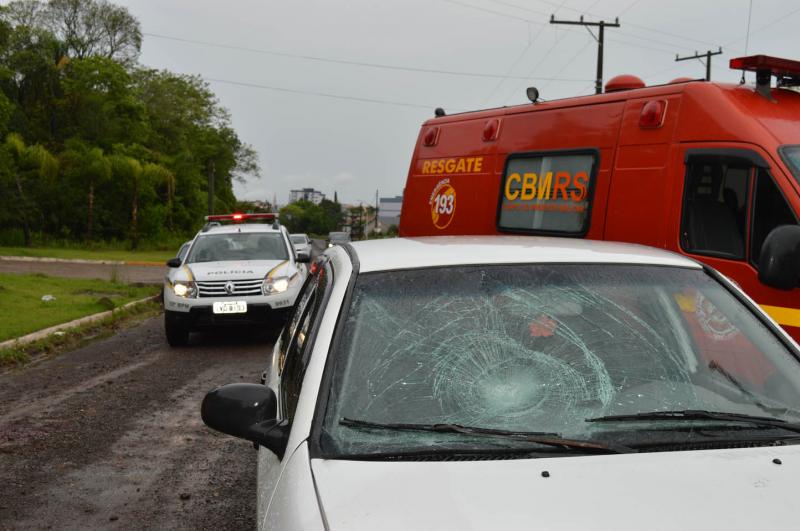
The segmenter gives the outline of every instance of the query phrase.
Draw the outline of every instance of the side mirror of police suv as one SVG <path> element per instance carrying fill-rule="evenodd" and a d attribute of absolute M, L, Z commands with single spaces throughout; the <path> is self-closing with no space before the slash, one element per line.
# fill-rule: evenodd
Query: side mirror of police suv
<path fill-rule="evenodd" d="M 176 257 L 171 259 L 166 262 L 166 265 L 171 268 L 175 268 L 180 267 L 181 263 L 181 259 Z"/>
<path fill-rule="evenodd" d="M 310 256 L 308 253 L 302 252 L 297 252 L 296 259 L 296 263 L 310 263 Z"/>
<path fill-rule="evenodd" d="M 775 228 L 768 235 L 763 244 L 759 259 L 759 267 L 758 278 L 765 285 L 783 290 L 791 290 L 800 286 L 800 225 L 783 225 Z"/>

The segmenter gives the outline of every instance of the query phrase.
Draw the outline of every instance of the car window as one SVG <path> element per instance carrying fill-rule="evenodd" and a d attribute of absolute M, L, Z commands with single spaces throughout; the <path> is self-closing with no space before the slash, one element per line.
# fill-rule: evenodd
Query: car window
<path fill-rule="evenodd" d="M 796 145 L 792 145 L 790 146 L 782 146 L 779 151 L 784 161 L 790 169 L 795 180 L 800 184 L 800 146 Z"/>
<path fill-rule="evenodd" d="M 201 235 L 195 241 L 187 261 L 193 263 L 240 260 L 287 260 L 289 256 L 288 250 L 281 233 L 260 233 L 248 232 L 246 233 L 233 233 Z"/>
<path fill-rule="evenodd" d="M 690 159 L 686 167 L 686 173 L 681 234 L 681 244 L 684 250 L 692 253 L 741 260 L 745 259 L 746 226 L 750 182 L 754 169 L 751 163 L 743 159 L 733 159 L 729 157 L 697 156 Z"/>
<path fill-rule="evenodd" d="M 279 362 L 281 401 L 283 405 L 283 417 L 289 420 L 293 419 L 302 384 L 318 324 L 318 319 L 329 282 L 331 272 L 329 267 L 323 266 L 317 269 L 315 273 L 309 276 L 303 289 L 299 295 L 291 316 L 282 331 L 280 339 Z"/>
<path fill-rule="evenodd" d="M 364 430 L 341 424 L 343 418 L 380 423 L 457 424 L 493 429 L 554 433 L 574 439 L 615 439 L 625 444 L 643 440 L 642 424 L 598 425 L 584 420 L 599 416 L 665 410 L 698 409 L 760 415 L 782 413 L 800 400 L 800 365 L 780 340 L 728 291 L 702 270 L 663 267 L 579 264 L 567 265 L 458 267 L 361 274 L 357 279 L 337 351 L 320 442 L 325 455 L 421 449 L 458 444 L 482 447 L 516 443 L 418 431 Z"/>
<path fill-rule="evenodd" d="M 191 246 L 191 242 L 185 242 L 181 247 L 176 257 L 183 262 L 190 247 Z"/>
<path fill-rule="evenodd" d="M 591 195 L 593 184 L 594 169 L 598 156 L 595 152 L 578 152 L 513 154 L 509 156 L 502 185 L 497 223 L 498 228 L 502 231 L 581 235 L 588 232 Z"/>
<path fill-rule="evenodd" d="M 760 169 L 757 176 L 752 219 L 751 262 L 757 266 L 764 241 L 770 232 L 779 225 L 797 224 L 797 219 L 774 181 L 766 170 Z"/>
<path fill-rule="evenodd" d="M 307 238 L 303 235 L 291 235 L 290 238 L 292 243 L 297 244 L 303 244 L 307 243 Z"/>

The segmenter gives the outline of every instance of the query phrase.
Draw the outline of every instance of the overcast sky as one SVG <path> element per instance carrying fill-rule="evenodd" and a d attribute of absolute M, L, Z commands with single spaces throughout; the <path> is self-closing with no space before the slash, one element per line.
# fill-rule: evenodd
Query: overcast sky
<path fill-rule="evenodd" d="M 332 198 L 335 190 L 341 202 L 373 202 L 377 189 L 382 197 L 401 194 L 420 123 L 431 116 L 436 106 L 455 111 L 525 103 L 525 87 L 535 85 L 546 100 L 593 92 L 597 45 L 584 27 L 549 25 L 550 13 L 561 19 L 613 20 L 618 15 L 622 28 L 606 30 L 605 79 L 624 72 L 640 76 L 649 84 L 663 83 L 680 76 L 704 77 L 705 69 L 698 61 L 675 62 L 675 54 L 690 55 L 723 46 L 724 55 L 713 57 L 712 79 L 737 83 L 741 73 L 728 70 L 728 59 L 745 53 L 750 0 L 443 0 L 306 0 L 302 1 L 238 0 L 120 0 L 140 21 L 145 34 L 140 60 L 145 66 L 204 76 L 230 114 L 240 138 L 255 147 L 260 158 L 263 175 L 235 188 L 239 198 L 288 201 L 290 189 L 314 187 Z M 797 35 L 800 13 L 798 0 L 753 0 L 748 52 L 800 59 Z"/>

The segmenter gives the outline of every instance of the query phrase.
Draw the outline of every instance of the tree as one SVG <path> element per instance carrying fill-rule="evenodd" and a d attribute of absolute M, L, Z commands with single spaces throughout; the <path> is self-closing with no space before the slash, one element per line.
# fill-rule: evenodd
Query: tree
<path fill-rule="evenodd" d="M 77 136 L 96 144 L 107 150 L 113 145 L 119 143 L 127 144 L 146 141 L 147 129 L 145 108 L 136 98 L 133 91 L 131 77 L 124 68 L 113 60 L 101 57 L 91 57 L 86 59 L 71 61 L 66 68 L 61 83 L 63 95 L 59 102 L 61 121 L 61 135 L 68 137 Z"/>
<path fill-rule="evenodd" d="M 319 206 L 322 210 L 324 214 L 325 224 L 324 230 L 320 232 L 322 234 L 338 230 L 342 224 L 344 217 L 341 205 L 336 201 L 331 201 L 327 199 L 323 199 L 320 203 Z"/>
<path fill-rule="evenodd" d="M 37 198 L 43 191 L 48 189 L 58 174 L 58 162 L 47 149 L 39 145 L 27 146 L 21 136 L 12 132 L 7 138 L 2 147 L 4 167 L 10 178 L 4 180 L 13 182 L 15 194 L 7 194 L 10 201 L 6 206 L 10 211 L 15 213 L 14 218 L 22 225 L 25 246 L 31 246 L 31 235 L 34 215 L 39 212 L 35 207 Z"/>
<path fill-rule="evenodd" d="M 61 158 L 65 173 L 71 177 L 70 181 L 82 189 L 86 189 L 87 210 L 86 223 L 86 239 L 90 241 L 93 237 L 95 202 L 95 187 L 104 184 L 111 176 L 111 164 L 100 147 L 93 147 L 79 139 L 75 138 L 67 141 L 67 149 L 62 153 Z"/>
<path fill-rule="evenodd" d="M 41 20 L 45 27 L 66 45 L 70 57 L 81 59 L 97 56 L 115 60 L 123 64 L 133 64 L 138 57 L 141 47 L 142 38 L 140 24 L 126 8 L 111 4 L 105 0 L 50 0 L 46 7 L 36 19 Z"/>

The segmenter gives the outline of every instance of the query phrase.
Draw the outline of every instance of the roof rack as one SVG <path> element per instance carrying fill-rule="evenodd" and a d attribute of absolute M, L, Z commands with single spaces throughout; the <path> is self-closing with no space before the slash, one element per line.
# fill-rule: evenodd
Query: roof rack
<path fill-rule="evenodd" d="M 206 223 L 201 231 L 205 232 L 216 226 L 221 226 L 222 222 L 243 223 L 254 221 L 261 221 L 272 222 L 272 228 L 278 229 L 280 226 L 277 213 L 231 213 L 233 214 L 209 215 L 205 216 Z"/>

